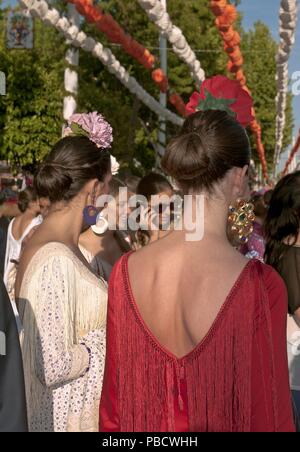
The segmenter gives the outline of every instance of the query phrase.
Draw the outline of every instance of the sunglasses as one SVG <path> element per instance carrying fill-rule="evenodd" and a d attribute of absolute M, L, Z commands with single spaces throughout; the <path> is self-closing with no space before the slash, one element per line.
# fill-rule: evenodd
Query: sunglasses
<path fill-rule="evenodd" d="M 152 208 L 154 212 L 158 214 L 162 214 L 169 211 L 174 213 L 175 207 L 173 202 L 170 203 L 160 203 L 156 205 Z"/>

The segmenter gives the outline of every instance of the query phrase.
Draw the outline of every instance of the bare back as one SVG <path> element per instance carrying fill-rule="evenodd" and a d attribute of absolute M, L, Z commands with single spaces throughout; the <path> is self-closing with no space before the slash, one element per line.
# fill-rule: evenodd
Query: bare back
<path fill-rule="evenodd" d="M 32 218 L 28 217 L 24 215 L 22 215 L 15 217 L 15 218 L 12 225 L 12 235 L 15 240 L 18 241 L 22 238 L 26 230 L 32 221 Z"/>
<path fill-rule="evenodd" d="M 248 261 L 228 244 L 222 242 L 218 244 L 208 238 L 195 246 L 193 242 L 186 242 L 182 237 L 182 233 L 173 232 L 160 241 L 146 247 L 129 257 L 129 276 L 134 298 L 141 315 L 145 323 L 162 346 L 178 358 L 185 356 L 195 348 L 207 334 L 227 298 L 246 265 Z"/>

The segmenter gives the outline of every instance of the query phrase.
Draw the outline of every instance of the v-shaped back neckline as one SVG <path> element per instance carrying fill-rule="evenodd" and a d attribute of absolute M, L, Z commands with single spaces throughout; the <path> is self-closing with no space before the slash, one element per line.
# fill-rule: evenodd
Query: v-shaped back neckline
<path fill-rule="evenodd" d="M 177 363 L 178 364 L 182 364 L 186 361 L 192 359 L 200 353 L 206 346 L 217 329 L 222 319 L 225 312 L 230 306 L 236 292 L 248 271 L 256 260 L 253 259 L 248 261 L 240 273 L 225 299 L 215 318 L 207 332 L 197 345 L 188 353 L 181 357 L 177 356 L 163 345 L 160 342 L 148 326 L 141 314 L 135 299 L 130 281 L 128 267 L 128 263 L 129 257 L 135 252 L 133 251 L 123 256 L 122 271 L 128 300 L 136 318 L 147 339 L 151 341 L 152 345 L 162 353 L 167 359 Z"/>

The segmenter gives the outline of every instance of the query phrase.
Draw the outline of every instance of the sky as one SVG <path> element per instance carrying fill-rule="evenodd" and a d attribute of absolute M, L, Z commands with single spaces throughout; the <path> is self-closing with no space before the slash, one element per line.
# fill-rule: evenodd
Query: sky
<path fill-rule="evenodd" d="M 258 20 L 260 20 L 268 25 L 274 38 L 278 41 L 279 37 L 278 15 L 280 0 L 241 0 L 241 4 L 239 5 L 239 9 L 243 14 L 243 24 L 245 29 L 249 29 Z M 289 76 L 291 77 L 292 73 L 296 71 L 300 71 L 300 7 L 298 7 L 298 20 L 296 34 L 296 41 L 290 56 L 289 65 Z M 295 123 L 294 136 L 296 136 L 300 127 L 300 96 L 295 96 L 293 102 Z M 291 151 L 289 150 L 284 154 L 282 156 L 279 170 L 282 169 L 288 154 Z"/>
<path fill-rule="evenodd" d="M 243 13 L 243 24 L 246 30 L 252 27 L 256 21 L 260 20 L 268 25 L 274 38 L 278 41 L 279 39 L 278 25 L 279 21 L 278 15 L 279 11 L 280 0 L 242 0 L 239 6 L 239 10 Z M 296 71 L 300 71 L 300 8 L 299 6 L 296 40 L 289 62 L 289 75 Z M 295 127 L 294 134 L 296 135 L 300 126 L 300 96 L 296 96 L 294 99 L 294 105 Z M 16 0 L 4 0 L 3 6 L 10 5 L 14 6 L 16 4 Z"/>

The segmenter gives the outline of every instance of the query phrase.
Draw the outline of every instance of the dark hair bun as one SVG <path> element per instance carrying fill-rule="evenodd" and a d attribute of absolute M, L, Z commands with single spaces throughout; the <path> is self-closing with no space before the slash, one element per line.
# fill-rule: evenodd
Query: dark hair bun
<path fill-rule="evenodd" d="M 36 182 L 38 191 L 40 197 L 48 197 L 51 202 L 63 200 L 65 195 L 69 191 L 73 181 L 72 177 L 68 173 L 67 169 L 62 167 L 56 166 L 50 164 L 44 163 L 40 168 L 37 178 Z"/>
<path fill-rule="evenodd" d="M 190 132 L 176 138 L 169 144 L 167 153 L 163 161 L 164 168 L 168 173 L 169 175 L 179 182 L 184 181 L 191 181 L 203 175 L 208 170 L 210 163 L 210 159 L 207 150 L 203 144 L 201 137 L 197 132 Z"/>
<path fill-rule="evenodd" d="M 206 190 L 210 191 L 217 182 L 223 179 L 227 172 L 234 167 L 239 167 L 241 168 L 250 163 L 250 144 L 246 131 L 234 118 L 230 116 L 224 111 L 211 110 L 211 111 L 198 112 L 192 115 L 187 118 L 178 137 L 171 141 L 162 160 L 162 166 L 164 170 L 176 180 L 184 192 Z"/>
<path fill-rule="evenodd" d="M 109 151 L 99 149 L 96 145 L 86 137 L 82 136 L 71 136 L 62 139 L 56 144 L 45 161 L 41 165 L 35 179 L 35 184 L 36 190 L 39 196 L 49 198 L 50 202 L 68 201 L 76 196 L 91 179 L 97 179 L 102 182 L 111 169 L 110 156 Z"/>

